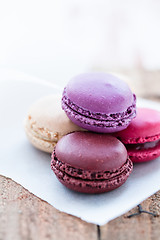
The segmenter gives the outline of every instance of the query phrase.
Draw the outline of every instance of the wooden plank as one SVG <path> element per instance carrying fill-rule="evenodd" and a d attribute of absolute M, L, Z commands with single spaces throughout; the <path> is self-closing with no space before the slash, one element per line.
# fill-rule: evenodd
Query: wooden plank
<path fill-rule="evenodd" d="M 91 240 L 97 239 L 97 225 L 87 223 L 77 218 L 64 213 L 60 212 L 50 205 L 44 201 L 35 196 L 21 186 L 10 179 L 2 176 L 0 176 L 0 240 L 22 240 L 20 239 L 27 240 L 41 240 L 45 239 L 50 240 L 64 240 L 68 239 L 72 240 L 79 240 L 84 239 Z"/>
<path fill-rule="evenodd" d="M 133 240 L 159 240 L 160 238 L 160 216 L 159 218 L 160 212 L 160 191 L 154 195 L 149 198 L 145 201 L 142 204 L 143 209 L 149 211 L 156 213 L 158 213 L 156 217 L 143 213 L 141 215 L 132 217 L 133 218 L 127 218 L 130 214 L 138 212 L 137 208 L 132 209 L 131 211 L 120 217 L 112 221 L 105 225 L 100 227 L 101 233 L 101 240 Z"/>

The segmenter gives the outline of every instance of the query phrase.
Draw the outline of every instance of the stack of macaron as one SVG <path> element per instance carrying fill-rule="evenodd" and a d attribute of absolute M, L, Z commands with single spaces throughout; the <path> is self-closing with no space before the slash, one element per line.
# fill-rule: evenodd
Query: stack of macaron
<path fill-rule="evenodd" d="M 138 113 L 136 118 L 136 97 L 125 82 L 116 77 L 106 73 L 89 73 L 79 75 L 70 80 L 64 89 L 62 97 L 58 96 L 48 96 L 40 100 L 33 104 L 29 111 L 25 126 L 26 133 L 30 141 L 35 147 L 47 152 L 52 152 L 51 167 L 56 176 L 61 183 L 72 190 L 85 193 L 100 193 L 109 191 L 118 188 L 125 182 L 132 171 L 133 167 L 133 162 L 141 162 L 148 161 L 160 156 L 160 112 L 148 109 L 138 109 Z"/>

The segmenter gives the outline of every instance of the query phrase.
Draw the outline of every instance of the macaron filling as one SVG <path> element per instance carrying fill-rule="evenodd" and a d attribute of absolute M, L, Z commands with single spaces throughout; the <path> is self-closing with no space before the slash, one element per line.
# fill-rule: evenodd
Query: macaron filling
<path fill-rule="evenodd" d="M 127 158 L 126 162 L 118 169 L 116 169 L 112 171 L 95 172 L 87 170 L 79 169 L 77 169 L 73 167 L 66 163 L 64 163 L 58 160 L 54 151 L 52 155 L 51 167 L 54 172 L 60 181 L 68 181 L 69 184 L 78 185 L 76 184 L 84 185 L 84 183 L 88 187 L 92 187 L 101 188 L 111 188 L 115 185 L 122 183 L 126 180 L 126 176 L 129 176 L 133 168 L 133 164 L 129 158 Z"/>
<path fill-rule="evenodd" d="M 142 143 L 132 144 L 127 144 L 125 145 L 128 151 L 129 150 L 138 150 L 136 151 L 143 150 L 152 149 L 156 147 L 160 147 L 160 139 L 155 141 Z"/>
<path fill-rule="evenodd" d="M 67 96 L 66 92 L 66 88 L 65 88 L 63 93 L 62 102 L 62 107 L 65 112 L 73 117 L 74 115 L 74 118 L 82 123 L 86 122 L 85 123 L 85 124 L 97 126 L 102 127 L 111 127 L 128 125 L 132 118 L 134 118 L 136 115 L 136 97 L 134 93 L 133 96 L 133 101 L 132 105 L 128 107 L 126 111 L 118 113 L 113 113 L 109 114 L 103 113 L 98 112 L 100 113 L 91 112 L 73 103 Z"/>

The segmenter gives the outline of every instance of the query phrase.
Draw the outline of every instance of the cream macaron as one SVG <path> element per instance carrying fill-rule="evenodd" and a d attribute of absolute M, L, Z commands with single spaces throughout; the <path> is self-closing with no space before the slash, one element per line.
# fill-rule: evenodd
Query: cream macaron
<path fill-rule="evenodd" d="M 65 113 L 61 108 L 61 96 L 59 95 L 50 95 L 40 99 L 34 103 L 33 104 L 29 109 L 27 118 L 25 120 L 25 131 L 28 138 L 32 145 L 37 148 L 45 152 L 52 153 L 53 150 L 55 146 L 59 139 L 65 135 L 72 132 L 79 131 L 86 131 L 73 123 L 69 119 Z"/>

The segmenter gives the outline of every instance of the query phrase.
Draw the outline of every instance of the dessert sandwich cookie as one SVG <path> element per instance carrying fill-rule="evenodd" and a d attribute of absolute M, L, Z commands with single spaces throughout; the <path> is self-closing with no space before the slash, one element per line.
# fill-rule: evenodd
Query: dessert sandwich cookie
<path fill-rule="evenodd" d="M 61 183 L 70 189 L 73 190 L 84 193 L 101 193 L 110 191 L 119 187 L 126 181 L 132 170 L 133 166 L 132 161 L 128 158 L 126 149 L 122 143 L 116 138 L 112 136 L 105 134 L 101 134 L 89 132 L 75 132 L 67 135 L 60 139 L 55 148 L 52 155 L 51 166 L 53 171 Z"/>
<path fill-rule="evenodd" d="M 152 160 L 160 156 L 160 112 L 152 109 L 142 108 L 138 108 L 137 111 L 137 116 L 131 123 L 128 127 L 128 128 L 122 131 L 115 134 L 125 145 L 128 151 L 128 154 L 131 160 L 136 163 L 144 162 Z"/>
<path fill-rule="evenodd" d="M 129 125 L 131 121 L 136 115 L 136 97 L 125 82 L 114 76 L 106 73 L 85 73 L 77 76 L 70 80 L 66 87 L 64 89 L 62 100 L 62 107 L 65 112 L 72 122 L 81 127 L 91 131 L 107 133 L 119 131 L 125 129 Z"/>
<path fill-rule="evenodd" d="M 25 120 L 25 131 L 28 138 L 32 145 L 37 148 L 43 151 L 50 153 L 52 153 L 55 146 L 59 139 L 63 136 L 71 132 L 84 130 L 77 126 L 69 120 L 65 113 L 61 108 L 61 96 L 57 95 L 51 95 L 42 98 L 35 102 L 29 109 L 27 118 Z"/>

